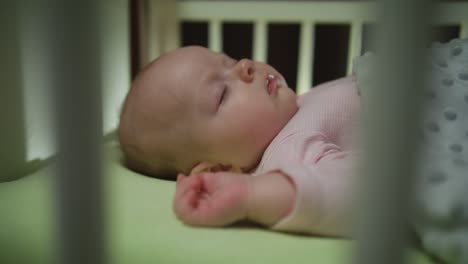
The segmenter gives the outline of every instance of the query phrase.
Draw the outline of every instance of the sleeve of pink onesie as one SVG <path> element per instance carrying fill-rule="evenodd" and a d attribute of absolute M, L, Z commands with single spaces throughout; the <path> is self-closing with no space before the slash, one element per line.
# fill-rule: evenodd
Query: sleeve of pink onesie
<path fill-rule="evenodd" d="M 295 204 L 291 212 L 270 228 L 277 230 L 325 235 L 340 236 L 350 235 L 351 209 L 352 203 L 351 190 L 354 183 L 352 175 L 356 173 L 357 156 L 350 151 L 343 151 L 336 145 L 329 142 L 322 134 L 308 135 L 295 135 L 281 145 L 279 152 L 283 156 L 288 155 L 287 162 L 277 162 L 276 170 L 280 170 L 284 174 L 290 177 L 296 188 Z"/>

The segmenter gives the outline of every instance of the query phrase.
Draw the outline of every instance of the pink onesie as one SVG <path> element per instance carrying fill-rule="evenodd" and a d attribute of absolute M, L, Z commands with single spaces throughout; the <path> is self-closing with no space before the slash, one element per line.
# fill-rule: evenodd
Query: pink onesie
<path fill-rule="evenodd" d="M 317 86 L 298 98 L 299 110 L 268 146 L 257 168 L 253 172 L 253 176 L 278 169 L 289 176 L 294 183 L 297 191 L 295 202 L 292 212 L 277 223 L 271 228 L 277 230 L 327 235 L 345 235 L 349 233 L 351 210 L 351 197 L 350 192 L 354 184 L 353 179 L 357 168 L 359 155 L 360 101 L 354 77 L 343 78 Z"/>

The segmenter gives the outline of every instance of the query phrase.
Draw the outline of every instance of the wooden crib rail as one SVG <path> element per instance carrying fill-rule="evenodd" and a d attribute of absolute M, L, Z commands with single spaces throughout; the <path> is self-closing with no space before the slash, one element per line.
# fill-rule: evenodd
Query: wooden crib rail
<path fill-rule="evenodd" d="M 299 48 L 298 71 L 297 75 L 298 85 L 297 90 L 298 94 L 304 93 L 312 86 L 313 78 L 314 33 L 316 24 L 346 23 L 350 25 L 350 31 L 347 64 L 347 73 L 350 74 L 352 69 L 352 59 L 361 54 L 363 25 L 376 20 L 375 13 L 376 3 L 369 1 L 335 1 L 331 2 L 323 1 L 312 2 L 300 1 L 193 1 L 178 1 L 177 6 L 178 21 L 207 21 L 209 26 L 208 41 L 208 47 L 215 51 L 222 51 L 222 22 L 249 22 L 254 24 L 253 55 L 254 60 L 266 62 L 268 47 L 268 23 L 297 23 L 301 25 Z M 433 19 L 436 24 L 451 24 L 460 25 L 459 37 L 468 37 L 468 3 L 440 3 L 437 8 L 441 12 Z"/>
<path fill-rule="evenodd" d="M 213 50 L 221 52 L 222 42 L 222 35 L 221 26 L 222 22 L 250 22 L 254 23 L 253 60 L 267 62 L 266 56 L 268 49 L 268 23 L 297 23 L 301 25 L 297 79 L 298 83 L 297 92 L 301 94 L 307 91 L 313 83 L 313 75 L 314 25 L 318 23 L 348 23 L 352 25 L 352 29 L 350 41 L 348 64 L 348 73 L 351 68 L 351 59 L 359 54 L 361 46 L 361 33 L 363 22 L 374 20 L 373 13 L 374 6 L 363 2 L 321 2 L 275 1 L 254 1 L 244 2 L 224 1 L 220 2 L 199 1 L 179 2 L 178 7 L 179 20 L 188 21 L 209 21 L 208 47 Z"/>

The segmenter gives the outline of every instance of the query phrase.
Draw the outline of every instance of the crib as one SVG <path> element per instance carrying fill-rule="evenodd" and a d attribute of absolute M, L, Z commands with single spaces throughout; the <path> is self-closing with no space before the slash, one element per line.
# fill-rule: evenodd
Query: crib
<path fill-rule="evenodd" d="M 2 120 L 9 120 L 10 127 L 3 131 L 0 173 L 0 263 L 154 263 L 282 263 L 286 262 L 301 263 L 343 263 L 353 259 L 355 263 L 401 263 L 404 250 L 404 228 L 399 221 L 404 215 L 403 205 L 408 197 L 404 194 L 397 201 L 371 195 L 363 197 L 362 223 L 358 225 L 358 244 L 342 239 L 309 237 L 271 232 L 255 226 L 242 225 L 219 229 L 185 227 L 172 215 L 171 202 L 175 186 L 173 182 L 145 177 L 128 170 L 120 163 L 121 154 L 113 134 L 118 121 L 118 113 L 131 79 L 131 66 L 138 68 L 163 53 L 181 45 L 180 22 L 208 22 L 208 47 L 215 51 L 223 52 L 222 25 L 226 22 L 249 22 L 253 28 L 252 54 L 254 60 L 268 62 L 268 29 L 270 23 L 294 23 L 300 25 L 297 70 L 297 94 L 303 94 L 313 86 L 315 30 L 317 24 L 348 24 L 350 28 L 346 60 L 346 74 L 351 74 L 353 59 L 364 52 L 363 32 L 365 25 L 378 20 L 378 3 L 363 1 L 129 1 L 119 0 L 111 3 L 104 1 L 90 1 L 70 7 L 56 2 L 56 7 L 43 9 L 40 1 L 30 7 L 4 3 L 5 18 L 8 22 L 6 62 L 15 70 L 6 77 L 7 96 L 1 98 Z M 468 37 L 468 2 L 443 2 L 438 3 L 433 21 L 438 25 L 458 25 L 457 37 Z M 401 18 L 416 24 L 392 33 L 397 37 L 407 36 L 411 30 L 425 28 L 417 21 L 425 17 L 416 11 L 427 4 L 423 1 L 415 5 L 402 1 L 382 1 L 387 7 L 408 11 Z M 136 63 L 131 58 L 130 9 L 132 5 L 141 11 L 137 27 L 140 31 L 137 44 L 139 51 Z M 393 186 L 394 190 L 403 186 L 405 178 L 386 179 L 384 174 L 368 184 Z M 433 263 L 430 257 L 414 248 L 405 256 L 413 263 Z M 374 164 L 364 171 L 370 175 L 379 164 L 385 164 L 385 160 L 398 161 L 390 152 L 375 157 Z M 373 198 L 398 217 L 391 217 L 375 204 L 363 202 Z M 375 111 L 384 120 L 393 114 L 383 108 Z M 378 237 L 379 230 L 393 230 L 394 235 Z M 415 109 L 416 105 L 401 105 L 401 111 Z M 41 25 L 35 24 L 34 15 L 44 18 Z M 69 53 L 78 49 L 88 56 Z M 57 100 L 42 98 L 54 93 Z M 50 91 L 47 87 L 69 87 Z M 67 69 L 70 59 L 77 64 Z M 404 92 L 404 85 L 394 92 Z M 399 124 L 404 128 L 406 122 L 401 119 Z M 52 103 L 56 113 L 48 107 Z"/>
<path fill-rule="evenodd" d="M 344 2 L 336 1 L 331 2 L 323 1 L 295 1 L 291 2 L 281 1 L 273 1 L 266 3 L 262 1 L 245 1 L 241 4 L 231 1 L 180 1 L 174 11 L 180 20 L 186 22 L 208 22 L 208 42 L 206 46 L 212 50 L 220 52 L 223 46 L 223 36 L 222 27 L 223 23 L 251 23 L 253 28 L 252 59 L 258 61 L 267 62 L 268 44 L 268 25 L 273 23 L 296 24 L 300 25 L 297 73 L 297 93 L 302 94 L 312 87 L 314 78 L 313 74 L 315 33 L 315 25 L 334 24 L 350 25 L 346 64 L 346 74 L 350 74 L 352 70 L 352 62 L 355 57 L 363 54 L 363 31 L 366 24 L 370 24 L 376 20 L 375 3 L 370 2 L 348 1 Z M 164 24 L 165 27 L 171 28 L 171 32 L 163 32 L 157 29 L 159 21 L 143 21 L 141 26 L 145 33 L 146 46 L 142 56 L 148 57 L 141 60 L 145 63 L 158 56 L 161 52 L 173 49 L 181 44 L 179 28 Z M 464 10 L 464 3 L 447 3 L 441 5 L 435 23 L 439 25 L 447 25 L 458 26 L 458 34 L 450 36 L 462 38 L 468 36 L 468 27 Z M 149 7 L 144 16 L 153 17 L 159 13 Z M 155 44 L 163 35 L 165 43 Z M 266 8 L 269 12 L 263 12 Z"/>

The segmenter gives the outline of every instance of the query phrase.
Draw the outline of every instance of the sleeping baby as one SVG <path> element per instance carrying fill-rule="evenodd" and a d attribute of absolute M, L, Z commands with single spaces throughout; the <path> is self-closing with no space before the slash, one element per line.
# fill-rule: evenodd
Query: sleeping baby
<path fill-rule="evenodd" d="M 173 208 L 177 217 L 186 224 L 196 226 L 224 226 L 245 220 L 260 224 L 274 230 L 333 236 L 345 236 L 350 234 L 351 202 L 351 192 L 359 157 L 358 145 L 360 100 L 353 77 L 343 78 L 317 86 L 301 96 L 297 96 L 287 84 L 283 76 L 270 65 L 246 59 L 235 60 L 224 54 L 213 52 L 203 47 L 189 46 L 164 54 L 144 68 L 135 79 L 124 103 L 119 126 L 119 138 L 127 166 L 141 173 L 158 177 L 172 177 L 177 179 Z"/>

